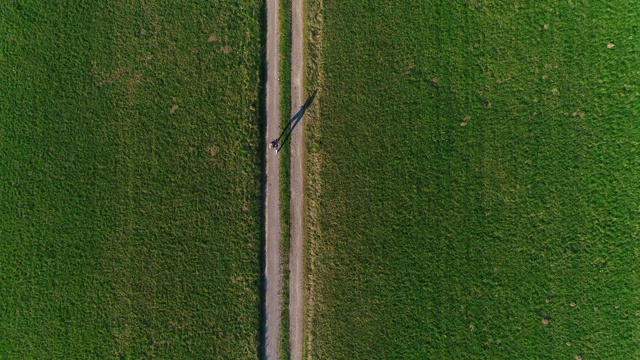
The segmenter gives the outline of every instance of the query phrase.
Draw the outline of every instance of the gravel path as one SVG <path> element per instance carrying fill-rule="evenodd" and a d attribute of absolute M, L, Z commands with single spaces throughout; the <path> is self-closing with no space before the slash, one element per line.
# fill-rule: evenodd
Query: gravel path
<path fill-rule="evenodd" d="M 304 121 L 300 121 L 291 138 L 291 181 L 290 188 L 291 194 L 290 201 L 291 230 L 289 295 L 290 299 L 289 314 L 291 360 L 302 360 L 303 352 L 303 306 L 304 302 L 303 285 L 303 256 L 304 230 L 303 226 L 304 206 L 303 180 L 304 176 L 303 158 L 304 154 Z M 291 117 L 300 109 L 304 102 L 304 69 L 303 64 L 304 48 L 304 29 L 303 25 L 304 5 L 304 0 L 292 0 L 292 21 L 291 25 L 292 37 L 291 60 Z"/>
<path fill-rule="evenodd" d="M 280 185 L 280 158 L 271 147 L 266 148 L 266 184 L 265 207 L 265 307 L 265 355 L 268 360 L 280 360 L 281 326 L 282 300 L 281 247 Z M 279 136 L 280 128 L 280 87 L 279 83 L 280 55 L 279 41 L 280 37 L 279 20 L 279 0 L 267 0 L 267 39 L 266 64 L 267 68 L 266 89 L 266 144 L 269 145 L 271 141 Z"/>
<path fill-rule="evenodd" d="M 282 295 L 281 291 L 282 281 L 280 253 L 281 249 L 280 188 L 280 161 L 273 148 L 268 148 L 266 154 L 266 182 L 265 231 L 266 235 L 265 248 L 266 255 L 265 272 L 266 299 L 265 350 L 266 359 L 273 360 L 280 359 Z M 301 121 L 291 136 L 291 229 L 290 278 L 289 288 L 290 294 L 289 312 L 291 360 L 301 360 L 303 352 L 303 242 L 304 238 L 303 227 L 303 156 L 304 122 Z M 267 0 L 267 61 L 266 106 L 267 119 L 266 144 L 280 135 L 280 88 L 278 78 L 279 66 L 279 0 Z M 292 0 L 291 105 L 291 118 L 304 103 L 303 60 L 303 0 Z"/>

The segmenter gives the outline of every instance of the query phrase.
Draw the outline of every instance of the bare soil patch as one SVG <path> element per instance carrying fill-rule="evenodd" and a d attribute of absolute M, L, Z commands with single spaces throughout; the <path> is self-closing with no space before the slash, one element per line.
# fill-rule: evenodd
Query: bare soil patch
<path fill-rule="evenodd" d="M 210 146 L 212 147 L 207 148 L 207 150 L 206 150 L 210 155 L 213 159 L 216 156 L 219 151 L 219 148 L 215 145 Z"/>

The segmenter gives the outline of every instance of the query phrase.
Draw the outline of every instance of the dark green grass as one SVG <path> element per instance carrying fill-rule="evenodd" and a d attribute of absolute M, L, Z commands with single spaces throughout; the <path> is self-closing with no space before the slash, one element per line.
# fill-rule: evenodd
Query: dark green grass
<path fill-rule="evenodd" d="M 5 359 L 174 358 L 250 359 L 258 357 L 260 301 L 260 156 L 261 139 L 259 112 L 262 2 L 254 1 L 236 3 L 200 1 L 187 5 L 150 1 L 128 3 L 13 1 L 0 4 L 0 78 L 0 304 L 0 357 Z"/>
<path fill-rule="evenodd" d="M 281 346 L 281 357 L 287 360 L 290 356 L 289 309 L 289 277 L 290 229 L 290 215 L 289 211 L 290 205 L 290 141 L 289 140 L 278 154 L 280 158 L 280 195 L 282 230 L 281 247 L 282 271 L 282 297 L 283 305 L 282 309 Z M 280 68 L 281 110 L 280 132 L 288 125 L 291 111 L 291 0 L 280 0 L 280 7 Z"/>
<path fill-rule="evenodd" d="M 318 154 L 322 159 L 322 192 L 318 200 L 321 229 L 313 278 L 316 284 L 312 353 L 317 358 L 346 359 L 512 359 L 547 358 L 620 359 L 637 358 L 640 329 L 639 233 L 640 227 L 640 120 L 638 116 L 640 31 L 635 23 L 640 11 L 624 1 L 601 3 L 579 1 L 559 2 L 433 1 L 399 2 L 362 0 L 347 2 L 325 1 L 324 73 Z"/>

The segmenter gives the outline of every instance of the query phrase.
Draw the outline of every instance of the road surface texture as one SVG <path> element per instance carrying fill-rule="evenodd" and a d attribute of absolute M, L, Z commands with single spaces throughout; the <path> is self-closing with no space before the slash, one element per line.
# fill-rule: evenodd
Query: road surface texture
<path fill-rule="evenodd" d="M 290 201 L 290 210 L 291 230 L 289 292 L 290 301 L 289 308 L 290 344 L 291 360 L 302 360 L 303 352 L 303 305 L 304 301 L 303 286 L 303 244 L 304 240 L 303 219 L 304 194 L 303 189 L 304 168 L 303 163 L 304 149 L 303 145 L 305 122 L 301 120 L 291 136 Z M 292 42 L 291 55 L 291 116 L 298 112 L 303 103 L 304 87 L 303 62 L 304 28 L 303 24 L 304 12 L 304 0 L 292 0 L 291 19 Z"/>
<path fill-rule="evenodd" d="M 273 149 L 269 147 L 270 142 L 279 136 L 280 128 L 280 87 L 279 83 L 280 57 L 279 41 L 280 37 L 279 22 L 279 0 L 267 0 L 267 38 L 266 65 L 267 69 L 266 86 L 266 174 L 265 217 L 265 311 L 265 357 L 269 360 L 280 360 L 282 298 L 281 251 L 280 185 L 280 159 Z"/>

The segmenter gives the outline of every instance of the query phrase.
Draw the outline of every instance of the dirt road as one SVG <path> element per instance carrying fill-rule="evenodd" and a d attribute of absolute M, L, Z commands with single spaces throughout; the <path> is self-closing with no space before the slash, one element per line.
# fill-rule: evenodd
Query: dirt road
<path fill-rule="evenodd" d="M 291 159 L 290 208 L 291 230 L 289 294 L 290 299 L 289 310 L 290 342 L 291 360 L 302 360 L 303 352 L 303 306 L 304 302 L 303 285 L 303 250 L 304 234 L 303 230 L 304 202 L 303 182 L 304 174 L 303 158 L 304 154 L 304 121 L 301 122 L 292 134 L 291 141 Z M 303 63 L 304 29 L 303 25 L 304 7 L 304 0 L 292 0 L 292 20 L 291 25 L 292 37 L 291 60 L 291 117 L 300 109 L 304 101 L 304 70 Z"/>
<path fill-rule="evenodd" d="M 265 357 L 269 360 L 280 360 L 282 298 L 281 249 L 280 183 L 280 160 L 274 149 L 267 147 L 266 152 L 266 184 L 265 207 L 265 320 Z M 266 89 L 266 145 L 279 136 L 280 129 L 280 99 L 279 70 L 280 47 L 279 42 L 280 37 L 279 22 L 279 0 L 267 0 L 267 39 L 266 64 L 267 68 Z"/>

